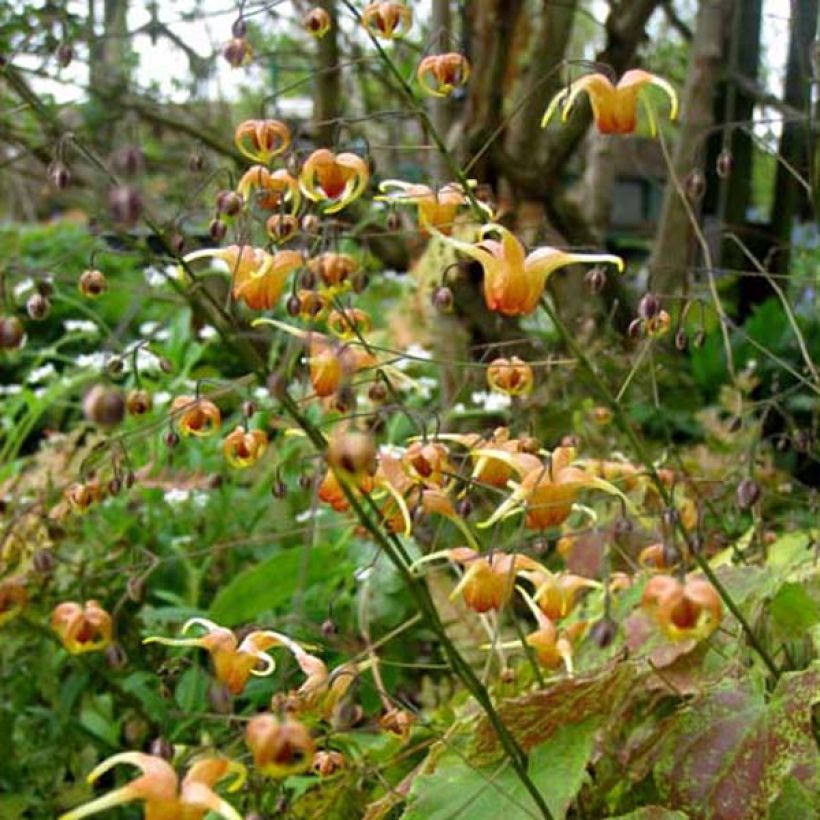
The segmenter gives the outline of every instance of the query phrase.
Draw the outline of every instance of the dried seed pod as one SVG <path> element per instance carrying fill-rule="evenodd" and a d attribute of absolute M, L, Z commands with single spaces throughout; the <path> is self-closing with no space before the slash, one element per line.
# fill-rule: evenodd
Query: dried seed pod
<path fill-rule="evenodd" d="M 87 269 L 81 275 L 78 282 L 78 287 L 81 294 L 88 298 L 96 298 L 103 294 L 107 289 L 107 281 L 105 275 L 100 271 L 96 269 Z"/>
<path fill-rule="evenodd" d="M 37 321 L 45 319 L 49 314 L 51 306 L 49 299 L 38 292 L 31 295 L 27 301 L 26 306 L 27 313 L 31 319 Z"/>
<path fill-rule="evenodd" d="M 638 313 L 641 318 L 646 319 L 654 318 L 659 312 L 661 308 L 661 304 L 658 298 L 652 292 L 648 292 L 640 299 L 638 306 Z"/>
<path fill-rule="evenodd" d="M 87 421 L 106 427 L 115 426 L 123 420 L 125 413 L 125 398 L 120 390 L 106 385 L 94 385 L 85 395 L 83 401 L 83 411 Z"/>
<path fill-rule="evenodd" d="M 209 234 L 212 240 L 216 242 L 221 242 L 224 238 L 227 231 L 227 224 L 219 219 L 215 218 L 209 223 Z"/>
<path fill-rule="evenodd" d="M 126 403 L 127 410 L 130 415 L 141 416 L 147 413 L 152 409 L 153 401 L 151 394 L 147 390 L 141 389 L 130 391 L 127 398 Z"/>
<path fill-rule="evenodd" d="M 706 177 L 700 169 L 693 169 L 687 176 L 684 183 L 684 189 L 687 196 L 691 201 L 696 202 L 702 199 L 706 190 Z"/>
<path fill-rule="evenodd" d="M 738 507 L 742 510 L 747 510 L 754 506 L 760 498 L 761 494 L 761 490 L 760 486 L 754 479 L 746 478 L 741 481 L 737 487 L 736 494 Z"/>
<path fill-rule="evenodd" d="M 594 266 L 586 272 L 584 279 L 587 289 L 593 294 L 597 294 L 602 291 L 606 283 L 606 272 L 599 266 Z"/>
<path fill-rule="evenodd" d="M 142 213 L 143 207 L 141 196 L 137 190 L 127 185 L 120 185 L 110 189 L 108 198 L 110 211 L 113 221 L 122 227 L 132 227 L 139 219 Z"/>
<path fill-rule="evenodd" d="M 716 172 L 719 177 L 724 179 L 730 176 L 732 172 L 734 163 L 733 155 L 731 151 L 728 147 L 724 147 L 721 151 L 716 160 Z"/>
<path fill-rule="evenodd" d="M 443 312 L 448 313 L 452 311 L 454 302 L 454 298 L 452 290 L 446 286 L 439 286 L 434 291 L 432 297 L 433 305 L 439 310 Z"/>

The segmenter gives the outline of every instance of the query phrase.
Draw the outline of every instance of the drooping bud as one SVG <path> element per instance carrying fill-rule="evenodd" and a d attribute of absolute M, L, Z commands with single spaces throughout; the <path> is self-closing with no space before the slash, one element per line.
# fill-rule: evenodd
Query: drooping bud
<path fill-rule="evenodd" d="M 247 33 L 247 25 L 245 20 L 241 16 L 233 22 L 231 30 L 232 36 L 234 38 L 244 38 Z"/>
<path fill-rule="evenodd" d="M 64 68 L 68 66 L 72 62 L 74 54 L 73 48 L 71 44 L 63 41 L 57 48 L 56 53 L 57 60 L 60 66 Z"/>
<path fill-rule="evenodd" d="M 388 231 L 393 232 L 400 231 L 402 224 L 401 217 L 395 210 L 391 210 L 388 215 L 386 221 L 386 227 Z"/>
<path fill-rule="evenodd" d="M 439 310 L 443 312 L 448 313 L 452 311 L 454 302 L 454 297 L 451 289 L 446 286 L 438 286 L 433 293 L 432 298 L 433 305 Z"/>
<path fill-rule="evenodd" d="M 144 415 L 150 411 L 153 404 L 153 400 L 151 395 L 147 390 L 141 389 L 133 390 L 128 394 L 126 404 L 129 415 L 141 416 Z"/>
<path fill-rule="evenodd" d="M 224 238 L 227 231 L 227 224 L 219 219 L 213 219 L 209 225 L 209 235 L 214 242 L 221 242 Z"/>
<path fill-rule="evenodd" d="M 45 319 L 49 314 L 51 307 L 49 299 L 38 292 L 31 295 L 27 301 L 26 308 L 28 314 L 31 319 L 37 321 Z"/>
<path fill-rule="evenodd" d="M 106 663 L 110 669 L 117 670 L 124 668 L 128 660 L 126 653 L 121 644 L 115 642 L 106 647 L 104 654 Z"/>
<path fill-rule="evenodd" d="M 243 37 L 235 37 L 223 46 L 222 54 L 225 60 L 234 68 L 238 68 L 250 62 L 253 56 L 253 50 L 247 40 Z"/>
<path fill-rule="evenodd" d="M 585 275 L 584 281 L 590 293 L 597 294 L 601 292 L 606 283 L 606 272 L 599 266 L 593 266 Z"/>
<path fill-rule="evenodd" d="M 94 385 L 85 395 L 83 402 L 83 412 L 88 421 L 106 427 L 115 426 L 123 420 L 125 412 L 125 400 L 120 390 L 104 385 Z"/>
<path fill-rule="evenodd" d="M 656 316 L 660 310 L 661 307 L 660 302 L 656 296 L 651 292 L 647 292 L 641 299 L 638 305 L 638 312 L 640 317 L 644 319 L 650 319 Z"/>
<path fill-rule="evenodd" d="M 143 208 L 142 200 L 138 191 L 128 185 L 120 185 L 112 188 L 109 192 L 109 208 L 113 221 L 123 227 L 133 226 L 140 218 Z"/>
<path fill-rule="evenodd" d="M 71 184 L 71 173 L 67 166 L 62 161 L 54 161 L 49 167 L 47 172 L 49 180 L 53 186 L 59 190 L 64 190 Z"/>
<path fill-rule="evenodd" d="M 759 484 L 751 478 L 745 478 L 739 484 L 736 492 L 738 507 L 742 510 L 748 510 L 756 504 L 761 495 L 761 490 Z"/>
<path fill-rule="evenodd" d="M 376 403 L 382 403 L 387 397 L 387 393 L 388 393 L 386 385 L 380 381 L 376 381 L 371 384 L 368 391 L 368 396 L 370 400 Z"/>
<path fill-rule="evenodd" d="M 716 159 L 716 172 L 719 177 L 723 179 L 729 177 L 732 172 L 734 163 L 733 155 L 731 151 L 728 147 L 724 147 Z"/>
<path fill-rule="evenodd" d="M 675 339 L 675 345 L 676 349 L 682 352 L 687 349 L 689 340 L 686 332 L 682 327 L 676 332 Z"/>
<path fill-rule="evenodd" d="M 617 624 L 610 618 L 604 617 L 591 626 L 590 636 L 599 648 L 603 649 L 610 645 L 617 635 Z"/>
<path fill-rule="evenodd" d="M 241 211 L 244 204 L 243 196 L 231 190 L 222 190 L 217 194 L 216 201 L 217 212 L 229 216 L 235 216 Z"/>
<path fill-rule="evenodd" d="M 174 754 L 174 749 L 170 742 L 165 738 L 160 736 L 152 740 L 149 749 L 151 755 L 161 758 L 167 761 L 172 761 Z"/>
<path fill-rule="evenodd" d="M 145 160 L 143 152 L 138 146 L 132 145 L 128 145 L 121 148 L 114 153 L 112 160 L 113 168 L 120 174 L 131 177 L 138 175 L 145 169 Z"/>
<path fill-rule="evenodd" d="M 81 294 L 88 298 L 96 298 L 103 294 L 107 289 L 107 281 L 105 275 L 100 271 L 96 269 L 87 269 L 81 275 L 78 282 L 78 287 Z"/>
<path fill-rule="evenodd" d="M 332 619 L 328 618 L 322 623 L 321 627 L 321 631 L 322 635 L 326 638 L 333 637 L 337 632 L 336 624 Z"/>
<path fill-rule="evenodd" d="M 318 234 L 321 228 L 321 221 L 319 217 L 314 214 L 307 214 L 302 219 L 301 225 L 303 230 L 306 234 L 313 235 Z"/>
<path fill-rule="evenodd" d="M 193 173 L 200 173 L 204 168 L 205 164 L 205 160 L 203 156 L 200 152 L 195 150 L 189 157 L 188 164 L 189 170 Z"/>
<path fill-rule="evenodd" d="M 687 176 L 684 183 L 684 187 L 687 197 L 694 202 L 700 201 L 704 196 L 706 189 L 706 177 L 700 169 L 693 169 Z"/>
<path fill-rule="evenodd" d="M 640 338 L 643 334 L 644 328 L 644 321 L 639 318 L 635 318 L 630 323 L 627 330 L 627 334 L 629 338 L 636 339 Z"/>

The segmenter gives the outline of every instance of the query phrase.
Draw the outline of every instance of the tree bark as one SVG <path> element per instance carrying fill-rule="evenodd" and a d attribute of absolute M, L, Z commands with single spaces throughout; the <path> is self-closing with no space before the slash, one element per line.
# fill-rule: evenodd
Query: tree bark
<path fill-rule="evenodd" d="M 701 148 L 703 139 L 713 122 L 714 93 L 723 62 L 723 46 L 732 0 L 701 0 L 698 11 L 686 84 L 683 97 L 681 125 L 672 160 L 672 172 L 677 180 L 683 180 L 694 169 L 702 168 Z M 695 247 L 693 227 L 675 184 L 671 177 L 666 186 L 661 216 L 650 261 L 651 287 L 659 293 L 668 294 L 683 290 Z"/>
<path fill-rule="evenodd" d="M 443 53 L 454 50 L 450 44 L 451 22 L 450 0 L 433 0 L 432 15 L 433 42 L 432 53 Z M 431 119 L 436 132 L 447 142 L 448 136 L 452 122 L 453 111 L 452 100 L 448 97 L 436 98 L 431 101 Z M 446 183 L 449 179 L 450 173 L 446 160 L 440 153 L 434 152 L 433 169 L 436 180 L 440 184 Z"/>
<path fill-rule="evenodd" d="M 340 54 L 338 40 L 338 20 L 335 0 L 320 0 L 318 6 L 327 11 L 331 18 L 331 28 L 318 42 L 317 67 L 314 90 L 314 140 L 318 146 L 332 147 L 338 133 L 338 120 L 342 111 L 341 73 L 339 69 Z"/>

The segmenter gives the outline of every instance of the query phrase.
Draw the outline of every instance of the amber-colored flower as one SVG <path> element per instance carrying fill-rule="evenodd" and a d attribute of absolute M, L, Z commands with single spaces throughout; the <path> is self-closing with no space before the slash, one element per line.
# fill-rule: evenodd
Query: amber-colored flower
<path fill-rule="evenodd" d="M 420 63 L 417 70 L 417 78 L 421 87 L 425 93 L 438 97 L 444 97 L 449 95 L 458 87 L 464 86 L 468 82 L 470 75 L 470 66 L 468 60 L 462 54 L 454 52 L 444 54 L 427 56 Z"/>
<path fill-rule="evenodd" d="M 328 329 L 335 335 L 342 339 L 351 339 L 360 337 L 370 332 L 372 328 L 372 321 L 369 314 L 365 311 L 357 308 L 345 308 L 341 310 L 332 310 L 326 320 Z"/>
<path fill-rule="evenodd" d="M 230 64 L 232 68 L 238 68 L 251 62 L 253 58 L 253 48 L 245 37 L 234 37 L 223 46 L 222 53 L 225 60 Z"/>
<path fill-rule="evenodd" d="M 168 646 L 181 647 L 195 646 L 206 649 L 211 654 L 216 678 L 227 687 L 230 692 L 237 695 L 242 693 L 250 676 L 268 676 L 275 670 L 275 662 L 267 650 L 280 645 L 292 652 L 298 645 L 293 640 L 282 634 L 267 630 L 252 631 L 239 643 L 233 631 L 204 618 L 191 618 L 183 626 L 181 631 L 184 636 L 192 627 L 199 627 L 205 630 L 204 634 L 196 638 L 171 639 L 158 636 L 152 636 L 144 639 L 143 643 L 157 643 Z"/>
<path fill-rule="evenodd" d="M 190 396 L 176 396 L 172 402 L 171 407 L 171 415 L 176 417 L 179 429 L 183 436 L 193 435 L 200 437 L 207 437 L 217 432 L 221 425 L 221 414 L 218 407 L 212 402 L 206 399 L 200 399 Z"/>
<path fill-rule="evenodd" d="M 552 621 L 558 621 L 564 618 L 571 612 L 578 600 L 578 593 L 584 589 L 599 587 L 600 583 L 591 579 L 569 573 L 554 574 L 540 567 L 537 571 L 521 574 L 536 585 L 536 590 L 532 597 L 544 615 Z"/>
<path fill-rule="evenodd" d="M 555 669 L 563 664 L 569 673 L 573 673 L 573 638 L 585 630 L 587 624 L 583 623 L 572 624 L 565 630 L 560 631 L 548 617 L 542 614 L 538 618 L 538 628 L 526 636 L 526 642 L 533 649 L 540 664 L 551 669 Z"/>
<path fill-rule="evenodd" d="M 497 550 L 483 556 L 473 549 L 465 547 L 452 549 L 426 557 L 425 561 L 437 556 L 445 556 L 451 560 L 464 566 L 465 571 L 460 581 L 451 594 L 452 599 L 460 594 L 468 607 L 478 613 L 500 609 L 508 603 L 512 595 L 517 575 L 525 571 L 536 571 L 541 567 L 538 563 L 524 555 L 512 555 Z"/>
<path fill-rule="evenodd" d="M 517 356 L 513 356 L 509 359 L 501 357 L 494 360 L 489 364 L 486 375 L 488 385 L 494 390 L 510 396 L 521 396 L 529 393 L 532 389 L 534 378 L 531 366 Z"/>
<path fill-rule="evenodd" d="M 256 768 L 265 775 L 275 778 L 282 778 L 308 770 L 312 765 L 315 753 L 315 744 L 307 728 L 300 722 L 290 717 L 286 717 L 281 721 L 272 714 L 259 714 L 251 719 L 246 728 L 246 742 L 252 753 Z"/>
<path fill-rule="evenodd" d="M 144 817 L 148 820 L 202 820 L 210 811 L 227 820 L 242 820 L 242 815 L 212 790 L 216 784 L 229 777 L 235 778 L 228 787 L 229 793 L 240 789 L 245 779 L 245 768 L 240 764 L 222 757 L 206 757 L 193 763 L 181 783 L 173 767 L 164 758 L 139 752 L 124 752 L 109 757 L 89 773 L 87 781 L 92 784 L 115 766 L 124 763 L 137 767 L 143 774 L 128 784 L 62 815 L 58 820 L 78 820 L 125 803 L 140 801 L 144 803 Z"/>
<path fill-rule="evenodd" d="M 680 640 L 690 638 L 701 640 L 709 636 L 719 626 L 722 616 L 722 607 L 720 599 L 714 587 L 706 580 L 691 576 L 683 583 L 670 576 L 656 575 L 647 582 L 642 599 L 642 606 L 651 613 L 665 634 L 673 640 Z"/>
<path fill-rule="evenodd" d="M 326 35 L 331 28 L 332 22 L 330 15 L 326 10 L 320 7 L 315 7 L 302 17 L 302 27 L 313 37 L 320 39 Z"/>
<path fill-rule="evenodd" d="M 361 348 L 329 342 L 326 337 L 313 333 L 310 344 L 309 369 L 311 382 L 317 396 L 324 397 L 333 395 L 351 375 L 361 370 L 375 366 L 376 360 L 371 354 Z"/>
<path fill-rule="evenodd" d="M 92 504 L 100 502 L 104 496 L 104 491 L 100 481 L 93 479 L 86 482 L 76 482 L 69 486 L 64 492 L 64 496 L 69 506 L 74 512 L 81 513 L 85 512 Z"/>
<path fill-rule="evenodd" d="M 440 442 L 427 442 L 417 441 L 412 443 L 402 455 L 402 464 L 408 476 L 415 482 L 422 484 L 427 487 L 436 488 L 444 486 L 456 470 L 449 460 L 449 451 L 446 445 Z"/>
<path fill-rule="evenodd" d="M 315 753 L 313 760 L 312 767 L 313 771 L 321 777 L 331 776 L 344 767 L 346 764 L 345 758 L 343 754 L 334 750 L 320 750 Z"/>
<path fill-rule="evenodd" d="M 296 294 L 299 306 L 298 316 L 306 321 L 315 321 L 321 319 L 323 315 L 328 312 L 331 303 L 329 295 L 323 292 L 318 292 L 314 290 L 303 289 L 299 289 Z"/>
<path fill-rule="evenodd" d="M 286 242 L 298 233 L 300 229 L 300 224 L 298 218 L 289 214 L 274 214 L 266 221 L 266 231 L 269 238 L 276 244 L 280 244 Z"/>
<path fill-rule="evenodd" d="M 666 551 L 663 543 L 658 542 L 650 545 L 642 549 L 638 557 L 638 562 L 641 567 L 651 571 L 661 571 L 670 569 L 666 561 Z"/>
<path fill-rule="evenodd" d="M 398 737 L 403 741 L 407 740 L 415 720 L 412 714 L 406 710 L 395 707 L 390 709 L 383 714 L 379 721 L 380 727 Z"/>
<path fill-rule="evenodd" d="M 450 235 L 459 208 L 467 202 L 462 186 L 454 182 L 437 189 L 421 184 L 409 183 L 395 179 L 388 179 L 380 183 L 379 188 L 385 195 L 375 199 L 396 204 L 408 204 L 417 206 L 419 226 L 424 231 L 432 229 L 444 235 Z"/>
<path fill-rule="evenodd" d="M 244 156 L 253 161 L 266 165 L 270 160 L 286 151 L 291 142 L 291 136 L 289 128 L 283 122 L 273 119 L 266 120 L 248 120 L 243 122 L 236 128 L 234 137 L 236 147 Z"/>
<path fill-rule="evenodd" d="M 654 316 L 648 317 L 643 320 L 643 327 L 647 336 L 651 338 L 656 338 L 664 335 L 669 331 L 671 324 L 671 317 L 666 310 L 661 309 Z"/>
<path fill-rule="evenodd" d="M 51 627 L 58 635 L 67 651 L 74 655 L 101 650 L 107 647 L 112 641 L 113 627 L 111 617 L 95 600 L 89 600 L 84 605 L 74 602 L 63 602 L 53 609 L 51 620 Z"/>
<path fill-rule="evenodd" d="M 398 2 L 374 2 L 366 6 L 361 15 L 362 24 L 371 36 L 382 39 L 393 39 L 406 34 L 412 26 L 412 11 L 410 7 Z"/>
<path fill-rule="evenodd" d="M 252 201 L 260 208 L 266 210 L 276 210 L 284 208 L 292 215 L 298 211 L 301 200 L 301 194 L 297 180 L 284 169 L 279 169 L 271 173 L 264 165 L 254 165 L 244 173 L 237 185 L 237 192 L 247 201 Z"/>
<path fill-rule="evenodd" d="M 609 134 L 622 134 L 631 133 L 636 129 L 638 93 L 648 85 L 654 85 L 662 89 L 671 101 L 670 120 L 676 119 L 678 111 L 678 102 L 675 90 L 667 81 L 651 73 L 638 69 L 633 69 L 625 73 L 615 86 L 606 75 L 598 73 L 586 75 L 558 93 L 551 101 L 542 120 L 542 126 L 546 126 L 556 110 L 560 107 L 562 120 L 566 121 L 577 98 L 583 91 L 588 94 L 595 122 L 600 133 Z M 652 133 L 656 133 L 656 126 L 651 110 L 647 105 Z"/>
<path fill-rule="evenodd" d="M 248 431 L 242 426 L 238 426 L 224 439 L 223 450 L 225 458 L 232 467 L 239 469 L 247 468 L 255 464 L 264 453 L 268 445 L 268 435 L 259 428 Z"/>
<path fill-rule="evenodd" d="M 505 227 L 490 222 L 481 229 L 480 240 L 474 244 L 450 238 L 446 239 L 455 248 L 479 262 L 484 270 L 484 296 L 488 308 L 508 316 L 527 315 L 534 312 L 542 295 L 549 276 L 558 268 L 577 263 L 595 263 L 606 262 L 616 265 L 620 272 L 625 265 L 620 257 L 604 254 L 567 253 L 552 247 L 541 247 L 527 254 L 521 242 Z M 493 234 L 500 235 L 500 241 L 487 238 Z"/>
<path fill-rule="evenodd" d="M 322 203 L 326 214 L 336 213 L 361 196 L 369 183 L 370 173 L 366 162 L 360 156 L 348 152 L 335 154 L 324 147 L 313 152 L 303 164 L 299 177 L 299 183 L 303 194 L 312 201 Z"/>
<path fill-rule="evenodd" d="M 0 626 L 13 619 L 26 605 L 28 598 L 27 590 L 23 583 L 19 579 L 11 578 L 0 581 Z"/>
<path fill-rule="evenodd" d="M 78 281 L 78 288 L 81 294 L 88 298 L 96 298 L 100 296 L 107 290 L 108 284 L 105 275 L 100 271 L 96 269 L 87 269 L 81 275 Z"/>
<path fill-rule="evenodd" d="M 349 276 L 357 271 L 360 265 L 356 258 L 348 254 L 333 252 L 325 252 L 307 261 L 308 269 L 319 277 L 324 285 L 329 288 L 336 288 L 348 281 Z"/>

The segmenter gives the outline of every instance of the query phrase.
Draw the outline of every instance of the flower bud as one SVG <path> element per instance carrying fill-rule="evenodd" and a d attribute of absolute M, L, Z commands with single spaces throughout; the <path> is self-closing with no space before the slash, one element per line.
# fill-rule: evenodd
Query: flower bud
<path fill-rule="evenodd" d="M 171 761 L 174 755 L 174 751 L 173 747 L 169 741 L 162 736 L 152 739 L 149 749 L 151 755 L 162 758 L 167 761 Z"/>
<path fill-rule="evenodd" d="M 44 319 L 48 315 L 51 306 L 49 300 L 40 293 L 33 293 L 27 301 L 26 309 L 30 318 L 35 321 Z"/>
<path fill-rule="evenodd" d="M 209 234 L 212 240 L 216 242 L 221 242 L 225 237 L 227 230 L 227 225 L 219 219 L 214 218 L 209 225 Z"/>
<path fill-rule="evenodd" d="M 502 683 L 507 684 L 511 684 L 515 682 L 516 678 L 516 673 L 514 669 L 510 667 L 504 667 L 500 672 L 499 676 Z"/>
<path fill-rule="evenodd" d="M 306 14 L 302 19 L 302 26 L 310 35 L 318 39 L 322 38 L 331 28 L 332 21 L 328 12 L 324 9 L 320 7 L 315 7 Z"/>
<path fill-rule="evenodd" d="M 241 16 L 233 22 L 231 30 L 233 38 L 244 38 L 247 33 L 247 25 L 245 20 Z"/>
<path fill-rule="evenodd" d="M 224 684 L 217 682 L 213 682 L 209 687 L 207 691 L 208 702 L 216 713 L 225 715 L 230 714 L 232 710 L 233 700 L 230 692 Z"/>
<path fill-rule="evenodd" d="M 275 498 L 280 499 L 284 498 L 287 494 L 287 486 L 283 480 L 278 479 L 274 481 L 271 489 L 271 493 Z"/>
<path fill-rule="evenodd" d="M 234 68 L 238 68 L 251 61 L 253 55 L 253 51 L 250 45 L 244 37 L 235 37 L 225 44 L 222 51 L 223 58 Z"/>
<path fill-rule="evenodd" d="M 386 227 L 388 231 L 393 232 L 399 231 L 402 226 L 401 216 L 395 211 L 391 210 L 388 215 L 386 221 Z"/>
<path fill-rule="evenodd" d="M 65 164 L 59 161 L 55 161 L 49 167 L 47 172 L 49 180 L 54 187 L 59 190 L 64 190 L 71 184 L 71 172 Z"/>
<path fill-rule="evenodd" d="M 217 194 L 216 201 L 217 212 L 229 216 L 235 216 L 241 211 L 244 204 L 243 196 L 231 190 L 222 190 Z"/>
<path fill-rule="evenodd" d="M 368 396 L 371 401 L 375 403 L 382 403 L 387 397 L 388 393 L 386 385 L 380 381 L 375 381 L 370 386 L 368 392 Z"/>
<path fill-rule="evenodd" d="M 337 631 L 336 625 L 332 619 L 328 618 L 322 623 L 321 628 L 321 632 L 324 637 L 328 638 L 336 635 Z"/>
<path fill-rule="evenodd" d="M 590 293 L 597 294 L 601 292 L 606 283 L 606 272 L 599 266 L 594 266 L 585 274 L 584 281 Z"/>
<path fill-rule="evenodd" d="M 641 299 L 638 305 L 638 313 L 641 318 L 646 319 L 650 319 L 656 316 L 660 310 L 661 307 L 660 302 L 656 296 L 652 293 L 648 291 Z"/>
<path fill-rule="evenodd" d="M 693 169 L 687 176 L 684 183 L 684 187 L 687 197 L 694 202 L 700 201 L 704 196 L 706 189 L 706 177 L 700 169 Z"/>
<path fill-rule="evenodd" d="M 54 552 L 50 549 L 39 549 L 34 552 L 32 559 L 33 566 L 36 571 L 41 574 L 46 575 L 50 574 L 54 570 L 55 563 Z"/>
<path fill-rule="evenodd" d="M 305 289 L 310 290 L 314 289 L 316 285 L 316 274 L 309 270 L 304 270 L 300 273 L 299 282 L 300 286 Z"/>
<path fill-rule="evenodd" d="M 127 185 L 113 187 L 109 192 L 109 208 L 113 221 L 123 227 L 133 226 L 140 218 L 143 209 L 142 200 L 137 190 Z"/>
<path fill-rule="evenodd" d="M 68 66 L 72 62 L 74 54 L 73 49 L 70 43 L 64 42 L 57 47 L 56 54 L 57 60 L 60 66 L 64 68 Z"/>
<path fill-rule="evenodd" d="M 110 376 L 115 378 L 121 376 L 124 370 L 124 364 L 122 359 L 118 356 L 111 356 L 107 361 L 105 367 L 106 371 Z"/>
<path fill-rule="evenodd" d="M 167 239 L 167 245 L 172 255 L 178 257 L 182 255 L 185 247 L 185 239 L 183 235 L 177 232 L 173 232 Z"/>
<path fill-rule="evenodd" d="M 296 317 L 300 315 L 301 311 L 301 302 L 297 295 L 291 295 L 286 302 L 286 312 L 292 317 Z"/>
<path fill-rule="evenodd" d="M 140 389 L 130 391 L 127 398 L 126 403 L 127 410 L 130 415 L 141 416 L 147 413 L 152 409 L 153 401 L 151 394 L 146 390 Z"/>
<path fill-rule="evenodd" d="M 125 400 L 120 390 L 103 385 L 94 385 L 85 395 L 83 402 L 83 411 L 87 421 L 106 427 L 114 426 L 122 422 L 125 412 Z"/>
<path fill-rule="evenodd" d="M 314 214 L 308 214 L 303 217 L 301 224 L 303 232 L 310 235 L 317 235 L 321 228 L 321 221 L 319 217 Z"/>
<path fill-rule="evenodd" d="M 738 507 L 742 510 L 748 510 L 756 504 L 761 495 L 761 490 L 759 484 L 752 479 L 746 478 L 739 483 L 736 493 Z"/>
<path fill-rule="evenodd" d="M 610 645 L 617 635 L 617 625 L 611 618 L 605 617 L 598 621 L 591 627 L 590 636 L 599 648 L 603 649 Z"/>
<path fill-rule="evenodd" d="M 120 494 L 122 487 L 122 482 L 118 477 L 114 477 L 109 480 L 107 487 L 108 487 L 108 491 L 111 496 L 116 496 Z"/>
<path fill-rule="evenodd" d="M 170 449 L 174 449 L 178 445 L 180 440 L 178 434 L 173 431 L 169 431 L 164 435 L 163 439 L 165 446 Z"/>
<path fill-rule="evenodd" d="M 246 419 L 250 419 L 256 414 L 257 410 L 255 403 L 250 400 L 248 400 L 242 403 L 242 413 Z"/>
<path fill-rule="evenodd" d="M 145 159 L 142 151 L 138 146 L 132 145 L 128 145 L 121 148 L 114 153 L 112 160 L 113 167 L 120 175 L 131 177 L 138 175 L 144 170 L 145 164 Z"/>
<path fill-rule="evenodd" d="M 143 600 L 145 593 L 145 582 L 140 576 L 130 576 L 126 583 L 126 594 L 131 601 L 138 603 Z"/>
<path fill-rule="evenodd" d="M 439 286 L 434 290 L 432 297 L 432 303 L 437 309 L 443 312 L 448 313 L 452 311 L 454 302 L 454 297 L 451 289 L 446 286 Z"/>
<path fill-rule="evenodd" d="M 723 148 L 716 160 L 716 172 L 719 177 L 725 179 L 732 173 L 734 163 L 732 151 L 728 148 Z"/>
<path fill-rule="evenodd" d="M 706 335 L 704 330 L 700 329 L 695 332 L 692 340 L 692 344 L 694 348 L 701 348 L 705 341 Z"/>
<path fill-rule="evenodd" d="M 200 152 L 196 150 L 190 154 L 188 162 L 189 170 L 193 173 L 200 173 L 204 168 L 205 164 L 205 160 L 203 156 Z"/>
<path fill-rule="evenodd" d="M 627 330 L 627 334 L 629 338 L 636 339 L 640 338 L 643 334 L 644 330 L 644 324 L 643 320 L 639 318 L 635 318 L 630 323 Z"/>
<path fill-rule="evenodd" d="M 689 340 L 688 335 L 684 329 L 682 327 L 676 332 L 674 341 L 676 349 L 681 352 L 687 349 Z"/>
<path fill-rule="evenodd" d="M 115 642 L 106 647 L 104 655 L 106 663 L 111 670 L 119 670 L 125 667 L 128 660 L 127 655 L 121 644 Z"/>
<path fill-rule="evenodd" d="M 78 287 L 81 294 L 88 298 L 96 298 L 103 294 L 107 289 L 107 281 L 105 275 L 100 271 L 96 269 L 87 269 L 81 275 L 78 282 Z"/>
<path fill-rule="evenodd" d="M 354 293 L 359 294 L 363 293 L 369 285 L 369 277 L 363 272 L 360 271 L 353 274 L 350 278 L 351 287 Z"/>

